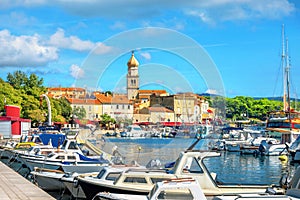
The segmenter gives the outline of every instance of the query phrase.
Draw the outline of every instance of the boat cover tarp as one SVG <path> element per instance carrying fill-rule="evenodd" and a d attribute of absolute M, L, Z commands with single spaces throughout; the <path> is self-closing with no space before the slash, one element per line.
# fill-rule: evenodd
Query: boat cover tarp
<path fill-rule="evenodd" d="M 47 133 L 43 133 L 39 135 L 39 136 L 41 140 L 44 145 L 48 145 L 51 139 L 51 142 L 52 146 L 56 148 L 62 144 L 66 138 L 67 137 L 63 134 L 55 134 Z"/>
<path fill-rule="evenodd" d="M 79 155 L 80 159 L 80 160 L 85 161 L 90 161 L 102 163 L 110 163 L 105 159 L 104 159 L 101 157 L 99 157 L 99 159 L 94 158 L 90 158 L 83 155 L 79 153 L 76 153 Z"/>

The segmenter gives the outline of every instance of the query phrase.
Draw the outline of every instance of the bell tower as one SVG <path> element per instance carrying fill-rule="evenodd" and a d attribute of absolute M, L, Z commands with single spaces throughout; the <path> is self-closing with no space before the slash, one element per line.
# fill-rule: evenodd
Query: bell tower
<path fill-rule="evenodd" d="M 132 51 L 132 53 L 131 57 L 127 63 L 128 68 L 127 79 L 127 96 L 129 100 L 136 99 L 138 93 L 139 87 L 139 80 L 138 69 L 139 63 L 134 56 L 134 51 Z"/>

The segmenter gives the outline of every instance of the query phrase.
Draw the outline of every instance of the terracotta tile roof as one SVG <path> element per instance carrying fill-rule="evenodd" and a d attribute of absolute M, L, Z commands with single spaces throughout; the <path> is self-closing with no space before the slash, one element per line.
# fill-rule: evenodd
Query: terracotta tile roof
<path fill-rule="evenodd" d="M 130 102 L 127 97 L 127 95 L 114 95 L 112 98 L 112 103 L 126 104 L 130 104 Z"/>
<path fill-rule="evenodd" d="M 150 112 L 164 112 L 173 113 L 173 111 L 167 108 L 163 107 L 150 107 L 148 108 Z"/>
<path fill-rule="evenodd" d="M 85 91 L 85 89 L 83 88 L 78 88 L 74 87 L 66 88 L 56 87 L 58 88 L 47 88 L 48 91 Z"/>
<path fill-rule="evenodd" d="M 101 104 L 98 99 L 79 99 L 69 98 L 65 98 L 70 102 L 68 103 L 75 104 L 82 104 L 95 105 L 99 105 Z"/>
<path fill-rule="evenodd" d="M 110 104 L 112 101 L 112 97 L 111 95 L 107 95 L 102 93 L 96 93 L 94 94 L 97 99 L 103 104 Z"/>
<path fill-rule="evenodd" d="M 157 94 L 166 94 L 167 93 L 166 90 L 139 90 L 139 94 L 142 95 L 150 95 L 154 93 Z"/>
<path fill-rule="evenodd" d="M 148 99 L 150 96 L 151 95 L 139 95 L 139 99 Z"/>
<path fill-rule="evenodd" d="M 112 96 L 108 94 L 108 95 L 101 93 L 95 93 L 95 97 L 103 104 L 132 104 L 132 102 L 128 100 L 127 95 L 119 94 L 115 94 Z"/>

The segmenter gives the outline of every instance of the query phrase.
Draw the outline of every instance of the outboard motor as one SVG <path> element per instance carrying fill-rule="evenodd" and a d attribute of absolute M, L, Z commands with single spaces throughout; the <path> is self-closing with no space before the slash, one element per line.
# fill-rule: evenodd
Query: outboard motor
<path fill-rule="evenodd" d="M 267 144 L 266 140 L 263 140 L 260 145 L 258 150 L 260 151 L 258 152 L 262 154 L 260 155 L 265 155 L 265 152 L 266 154 L 268 144 Z"/>

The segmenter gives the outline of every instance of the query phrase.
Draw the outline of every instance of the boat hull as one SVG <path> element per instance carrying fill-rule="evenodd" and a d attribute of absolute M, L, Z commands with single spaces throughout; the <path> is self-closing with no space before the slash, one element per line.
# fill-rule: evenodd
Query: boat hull
<path fill-rule="evenodd" d="M 140 190 L 139 188 L 135 187 L 136 188 L 131 188 L 131 190 L 125 188 L 121 188 L 113 185 L 103 184 L 96 184 L 90 183 L 87 181 L 80 179 L 78 179 L 78 183 L 81 187 L 87 199 L 93 199 L 94 196 L 100 192 L 106 192 L 122 194 L 131 194 L 142 195 L 146 195 L 151 191 Z"/>
<path fill-rule="evenodd" d="M 60 181 L 60 178 L 65 174 L 56 174 L 54 175 L 50 173 L 44 172 L 41 173 L 37 172 L 31 172 L 32 175 L 34 180 L 41 189 L 48 191 L 61 191 L 65 189 L 65 185 Z"/>

